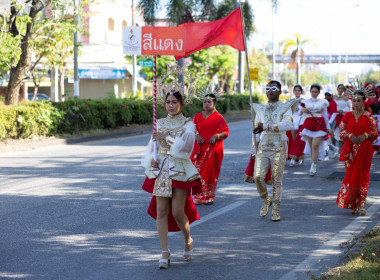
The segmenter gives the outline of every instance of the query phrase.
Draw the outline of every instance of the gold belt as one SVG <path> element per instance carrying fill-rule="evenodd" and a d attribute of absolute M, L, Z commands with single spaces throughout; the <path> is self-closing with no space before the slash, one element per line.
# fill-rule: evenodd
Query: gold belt
<path fill-rule="evenodd" d="M 170 150 L 159 150 L 159 153 L 162 155 L 170 155 Z"/>

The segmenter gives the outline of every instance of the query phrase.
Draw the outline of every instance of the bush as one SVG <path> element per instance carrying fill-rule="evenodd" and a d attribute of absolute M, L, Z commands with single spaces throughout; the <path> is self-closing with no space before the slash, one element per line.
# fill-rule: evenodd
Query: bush
<path fill-rule="evenodd" d="M 110 98 L 102 100 L 82 99 L 70 99 L 65 102 L 25 102 L 15 106 L 0 106 L 0 139 L 9 138 L 28 138 L 34 136 L 47 136 L 59 134 L 71 134 L 96 129 L 109 129 L 116 128 L 132 124 L 147 124 L 152 123 L 152 118 L 153 110 L 152 101 L 146 100 L 138 100 L 135 98 L 127 98 L 121 99 Z M 234 95 L 224 95 L 222 100 L 218 101 L 216 107 L 222 115 L 231 110 L 250 110 L 249 99 L 249 95 L 243 94 L 236 94 Z M 202 110 L 202 100 L 193 99 L 191 104 L 189 104 L 183 108 L 184 115 L 188 117 L 193 117 Z M 165 117 L 167 113 L 162 105 L 157 105 L 157 118 Z M 258 97 L 254 96 L 253 101 L 258 103 Z"/>
<path fill-rule="evenodd" d="M 54 108 L 50 102 L 37 102 L 31 103 L 27 102 L 14 106 L 5 106 L 0 108 L 0 135 L 1 139 L 8 138 L 29 138 L 33 136 L 49 136 L 57 134 L 57 124 L 61 121 L 62 115 L 56 108 Z"/>

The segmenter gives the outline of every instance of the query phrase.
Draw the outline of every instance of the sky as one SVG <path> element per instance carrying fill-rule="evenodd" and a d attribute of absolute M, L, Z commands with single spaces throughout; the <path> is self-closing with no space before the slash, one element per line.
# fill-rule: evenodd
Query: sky
<path fill-rule="evenodd" d="M 276 44 L 285 39 L 290 38 L 294 38 L 296 33 L 300 33 L 301 39 L 306 38 L 311 39 L 316 43 L 305 45 L 304 50 L 306 54 L 380 54 L 380 0 L 278 0 L 278 7 L 274 19 L 274 40 Z M 264 48 L 267 44 L 272 42 L 272 15 L 271 0 L 248 0 L 252 8 L 255 17 L 254 22 L 258 32 L 251 36 L 247 43 L 249 48 L 253 47 L 259 49 Z M 333 64 L 328 70 L 326 65 L 323 70 L 335 73 L 348 71 L 357 74 L 368 71 L 370 69 L 380 71 L 380 65 L 356 64 L 350 64 L 347 66 Z M 163 0 L 161 4 L 164 6 L 167 0 Z M 161 11 L 160 15 L 164 17 L 165 13 Z"/>
<path fill-rule="evenodd" d="M 274 18 L 274 40 L 277 44 L 281 41 L 288 38 L 294 38 L 296 33 L 299 33 L 301 38 L 306 38 L 311 39 L 316 43 L 307 45 L 304 48 L 305 54 L 380 54 L 380 0 L 279 0 L 278 10 Z M 272 12 L 270 0 L 249 0 L 255 16 L 255 25 L 257 29 L 257 33 L 252 36 L 248 42 L 248 47 L 263 48 L 268 42 L 272 42 Z M 372 65 L 376 70 L 380 70 L 379 65 Z M 366 65 L 356 65 L 362 68 Z"/>

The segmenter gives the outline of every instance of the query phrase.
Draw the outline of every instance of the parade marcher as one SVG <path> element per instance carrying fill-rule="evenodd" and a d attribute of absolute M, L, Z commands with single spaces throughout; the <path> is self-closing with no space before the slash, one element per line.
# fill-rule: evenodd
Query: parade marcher
<path fill-rule="evenodd" d="M 291 130 L 293 126 L 292 117 L 292 112 L 291 107 L 298 102 L 292 99 L 285 103 L 278 100 L 281 93 L 281 84 L 277 81 L 270 81 L 266 87 L 266 93 L 268 100 L 268 104 L 259 104 L 253 103 L 252 108 L 256 115 L 255 122 L 255 126 L 253 133 L 259 137 L 259 144 L 255 152 L 255 168 L 254 173 L 256 185 L 260 196 L 263 201 L 259 216 L 263 217 L 267 215 L 272 201 L 268 194 L 265 179 L 269 166 L 271 166 L 273 189 L 273 196 L 272 221 L 280 221 L 280 215 L 279 209 L 282 195 L 282 181 L 283 173 L 287 157 L 287 140 L 286 131 Z"/>
<path fill-rule="evenodd" d="M 196 126 L 196 140 L 193 152 L 191 155 L 191 159 L 200 174 L 202 183 L 202 193 L 195 195 L 194 200 L 195 204 L 206 205 L 210 205 L 214 203 L 215 199 L 215 193 L 221 168 L 223 157 L 223 140 L 227 138 L 229 134 L 229 129 L 226 122 L 221 114 L 217 111 L 215 107 L 217 96 L 211 92 L 206 92 L 203 98 L 203 111 L 194 116 L 193 121 Z"/>
<path fill-rule="evenodd" d="M 368 91 L 364 88 L 359 86 L 353 90 L 348 89 L 352 94 L 353 111 L 345 114 L 340 125 L 340 136 L 344 141 L 340 157 L 340 161 L 345 161 L 345 168 L 346 174 L 342 182 L 341 188 L 338 194 L 336 202 L 338 207 L 351 209 L 353 214 L 357 214 L 358 210 L 360 215 L 366 215 L 365 207 L 367 194 L 369 185 L 369 176 L 373 153 L 372 142 L 376 140 L 378 136 L 378 130 L 376 122 L 370 113 L 364 110 L 364 104 Z"/>
<path fill-rule="evenodd" d="M 332 131 L 330 128 L 327 111 L 328 101 L 324 99 L 318 99 L 318 95 L 320 94 L 321 86 L 317 84 L 312 84 L 310 90 L 311 96 L 312 98 L 308 99 L 301 103 L 302 108 L 301 111 L 301 115 L 304 121 L 301 130 L 300 134 L 302 137 L 301 139 L 306 142 L 305 152 L 306 150 L 310 151 L 312 161 L 309 173 L 310 177 L 316 175 L 317 171 L 317 165 L 318 157 L 320 153 L 324 153 L 324 146 L 320 145 L 324 138 L 328 134 L 332 135 Z"/>
<path fill-rule="evenodd" d="M 330 124 L 333 123 L 335 124 L 334 133 L 334 138 L 336 142 L 337 140 L 339 145 L 339 149 L 338 153 L 340 154 L 341 146 L 342 148 L 343 142 L 339 136 L 340 129 L 339 128 L 340 123 L 345 113 L 351 111 L 352 107 L 352 106 L 351 102 L 349 98 L 345 93 L 345 87 L 342 83 L 337 86 L 337 92 L 338 94 L 333 96 L 334 100 L 337 105 L 337 112 L 330 117 Z"/>
<path fill-rule="evenodd" d="M 162 250 L 162 255 L 159 261 L 159 268 L 163 269 L 168 268 L 170 261 L 170 252 L 168 246 L 168 231 L 182 231 L 184 238 L 185 245 L 183 258 L 186 262 L 192 258 L 192 253 L 193 241 L 191 237 L 189 224 L 199 219 L 191 194 L 192 188 L 195 193 L 200 192 L 201 183 L 199 174 L 189 158 L 194 147 L 195 135 L 195 127 L 191 119 L 183 116 L 181 110 L 187 100 L 181 86 L 177 84 L 177 86 L 173 88 L 169 86 L 170 90 L 159 89 L 159 96 L 168 114 L 167 117 L 157 120 L 157 132 L 154 132 L 148 145 L 145 156 L 142 163 L 145 168 L 146 179 L 142 187 L 146 191 L 153 194 L 152 199 L 147 212 L 156 220 L 158 234 Z"/>
<path fill-rule="evenodd" d="M 327 108 L 328 119 L 330 120 L 335 112 L 336 115 L 337 111 L 337 105 L 333 98 L 333 93 L 332 89 L 328 88 L 325 91 L 325 98 L 329 103 L 328 107 Z M 335 146 L 336 144 L 335 138 L 333 136 L 327 135 L 325 139 L 325 143 L 326 143 L 325 147 L 326 151 L 326 155 L 327 157 L 328 153 L 329 150 L 333 152 L 332 158 L 333 157 L 334 158 L 338 156 L 337 149 Z M 329 121 L 331 129 L 334 130 L 335 126 L 335 121 Z"/>
<path fill-rule="evenodd" d="M 292 145 L 289 149 L 289 156 L 291 160 L 289 164 L 292 167 L 296 165 L 297 164 L 302 167 L 304 159 L 304 154 L 305 142 L 301 140 L 300 129 L 303 123 L 302 124 L 302 119 L 300 113 L 300 112 L 302 108 L 299 104 L 305 100 L 301 98 L 301 94 L 303 93 L 303 90 L 301 85 L 295 85 L 293 89 L 293 92 L 295 96 L 295 98 L 299 103 L 295 111 L 292 116 L 293 120 L 293 126 L 292 133 L 295 140 L 294 141 Z"/>

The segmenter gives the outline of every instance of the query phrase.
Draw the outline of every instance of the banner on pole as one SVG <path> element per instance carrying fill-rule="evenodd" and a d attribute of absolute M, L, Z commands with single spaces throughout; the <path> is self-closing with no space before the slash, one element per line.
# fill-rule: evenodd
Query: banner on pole
<path fill-rule="evenodd" d="M 142 27 L 130 26 L 125 26 L 123 29 L 123 53 L 129 55 L 174 55 L 176 56 L 185 54 L 184 46 L 185 36 L 185 32 L 183 27 L 154 27 L 146 26 Z"/>
<path fill-rule="evenodd" d="M 186 23 L 177 27 L 127 26 L 123 27 L 123 53 L 129 55 L 174 55 L 177 60 L 181 58 L 189 55 L 199 50 L 219 45 L 228 45 L 238 50 L 245 51 L 245 47 L 243 25 L 240 8 L 238 8 L 227 16 L 217 21 L 209 22 Z"/>

